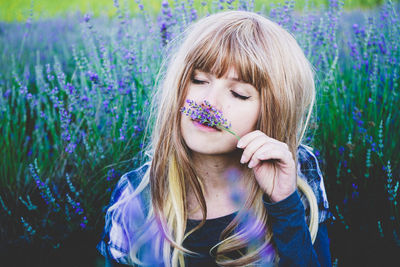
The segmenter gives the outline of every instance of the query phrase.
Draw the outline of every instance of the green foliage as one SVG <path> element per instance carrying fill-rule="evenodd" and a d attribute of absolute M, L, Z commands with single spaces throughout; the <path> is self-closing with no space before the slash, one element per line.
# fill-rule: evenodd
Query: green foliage
<path fill-rule="evenodd" d="M 39 1 L 29 0 L 12 0 L 14 1 L 0 0 L 0 21 L 5 21 L 9 22 L 14 21 L 25 21 L 29 16 L 31 4 L 33 7 L 33 12 L 35 15 L 34 19 L 44 18 L 48 18 L 56 16 L 64 15 L 70 12 L 78 11 L 84 14 L 85 13 L 92 12 L 96 16 L 106 16 L 111 17 L 116 15 L 117 10 L 111 0 L 77 0 L 61 1 L 43 0 Z M 383 3 L 383 0 L 346 0 L 344 6 L 346 9 L 365 8 L 371 8 Z M 297 10 L 302 10 L 308 4 L 318 7 L 329 4 L 327 0 L 297 0 L 295 6 Z M 286 0 L 273 0 L 271 1 L 255 0 L 255 6 L 257 10 L 265 9 L 270 10 L 270 4 L 284 4 Z M 153 14 L 159 13 L 161 6 L 161 0 L 150 0 L 143 3 L 146 10 L 148 10 Z M 119 0 L 121 8 L 128 8 L 131 12 L 136 13 L 140 11 L 134 1 L 129 1 Z M 201 1 L 195 1 L 194 5 L 198 11 L 202 8 Z M 208 6 L 211 6 L 212 0 L 207 0 Z M 170 1 L 171 4 L 175 1 Z"/>
<path fill-rule="evenodd" d="M 8 244 L 20 239 L 38 244 L 45 243 L 57 250 L 68 236 L 77 231 L 100 232 L 104 221 L 104 208 L 108 203 L 111 191 L 121 174 L 140 165 L 143 159 L 142 148 L 146 137 L 145 126 L 149 117 L 149 106 L 163 57 L 169 53 L 164 47 L 199 14 L 205 14 L 207 10 L 218 11 L 218 5 L 202 6 L 197 0 L 192 7 L 184 0 L 184 6 L 172 5 L 171 17 L 159 14 L 158 21 L 144 9 L 133 16 L 126 11 L 122 2 L 120 8 L 104 3 L 103 10 L 114 10 L 116 16 L 108 19 L 110 12 L 94 18 L 77 14 L 60 19 L 35 20 L 40 9 L 35 3 L 26 23 L 0 24 L 0 105 L 0 211 L 0 239 Z M 315 152 L 320 160 L 331 209 L 337 220 L 332 238 L 353 233 L 362 245 L 365 236 L 373 236 L 399 246 L 400 221 L 397 203 L 400 172 L 399 112 L 400 36 L 399 6 L 388 2 L 378 10 L 363 12 L 352 11 L 349 16 L 340 2 L 330 1 L 329 7 L 317 9 L 310 8 L 299 15 L 293 2 L 275 6 L 267 15 L 293 33 L 315 68 L 316 75 L 317 103 L 306 142 L 319 149 Z M 341 263 L 345 254 L 341 248 L 334 248 L 332 252 L 336 263 Z M 63 5 L 43 4 L 49 11 L 49 17 L 58 13 L 57 8 Z M 256 0 L 256 10 L 262 9 Z M 12 7 L 17 1 L 7 3 Z M 133 9 L 141 10 L 135 3 Z M 349 240 L 335 239 L 341 243 Z M 161 28 L 163 21 L 167 28 Z M 247 7 L 251 9 L 251 0 Z"/>

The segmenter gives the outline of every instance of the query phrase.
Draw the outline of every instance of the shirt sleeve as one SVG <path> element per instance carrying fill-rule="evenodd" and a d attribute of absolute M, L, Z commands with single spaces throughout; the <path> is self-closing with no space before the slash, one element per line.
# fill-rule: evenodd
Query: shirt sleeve
<path fill-rule="evenodd" d="M 327 222 L 330 220 L 334 220 L 336 219 L 333 215 L 330 210 L 327 194 L 325 188 L 323 176 L 319 166 L 318 160 L 316 156 L 313 152 L 312 148 L 304 145 L 300 145 L 298 149 L 298 166 L 297 173 L 299 178 L 305 180 L 312 189 L 317 200 L 318 210 L 318 217 L 319 223 Z M 301 200 L 305 209 L 306 220 L 309 225 L 310 218 L 310 207 L 306 197 L 302 192 L 299 192 Z"/>
<path fill-rule="evenodd" d="M 316 266 L 331 266 L 331 259 L 329 249 L 329 241 L 325 223 L 320 223 L 316 239 L 313 246 L 305 217 L 304 207 L 301 203 L 299 191 L 295 191 L 292 195 L 281 201 L 276 203 L 272 203 L 264 199 L 264 204 L 270 217 L 271 228 L 273 233 L 273 240 L 279 255 L 279 266 L 305 266 L 309 267 Z"/>
<path fill-rule="evenodd" d="M 308 201 L 304 194 L 296 190 L 293 194 L 281 201 L 276 203 L 270 203 L 266 194 L 264 197 L 264 203 L 270 217 L 271 227 L 273 234 L 273 239 L 280 257 L 279 266 L 332 266 L 331 262 L 330 247 L 327 228 L 327 224 L 330 219 L 336 220 L 329 209 L 329 205 L 322 174 L 316 157 L 312 148 L 301 144 L 298 149 L 298 169 L 297 171 L 299 178 L 305 180 L 312 190 L 317 200 L 319 225 L 316 239 L 313 246 L 308 227 L 310 219 L 310 210 Z"/>
<path fill-rule="evenodd" d="M 110 204 L 106 206 L 105 224 L 100 241 L 95 248 L 105 257 L 107 262 L 112 262 L 126 265 L 131 264 L 129 253 L 132 245 L 136 236 L 135 229 L 139 229 L 145 220 L 147 209 L 142 198 L 146 194 L 135 192 L 147 168 L 143 166 L 141 168 L 134 170 L 123 175 L 118 182 L 111 196 Z"/>
<path fill-rule="evenodd" d="M 127 257 L 129 248 L 128 245 L 127 234 L 123 226 L 122 218 L 120 211 L 122 208 L 121 203 L 131 194 L 133 190 L 129 183 L 126 175 L 123 175 L 120 179 L 115 188 L 111 196 L 110 204 L 106 207 L 105 224 L 101 239 L 96 248 L 106 259 L 108 261 L 112 260 L 116 262 L 124 264 L 128 264 L 128 257 Z"/>

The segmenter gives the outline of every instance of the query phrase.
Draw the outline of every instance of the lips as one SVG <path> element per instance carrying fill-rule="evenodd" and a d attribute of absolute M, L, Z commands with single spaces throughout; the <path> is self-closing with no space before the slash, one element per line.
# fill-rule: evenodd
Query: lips
<path fill-rule="evenodd" d="M 215 126 L 211 127 L 212 126 L 203 125 L 205 124 L 200 123 L 200 121 L 196 120 L 192 120 L 193 124 L 197 127 L 203 130 L 212 131 L 222 131 Z"/>

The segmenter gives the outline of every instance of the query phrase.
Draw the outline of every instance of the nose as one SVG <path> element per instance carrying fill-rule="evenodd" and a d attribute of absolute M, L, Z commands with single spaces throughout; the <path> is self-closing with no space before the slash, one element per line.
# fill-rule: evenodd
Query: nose
<path fill-rule="evenodd" d="M 216 82 L 211 85 L 210 86 L 204 96 L 203 103 L 205 99 L 209 104 L 219 110 L 221 110 L 222 106 L 222 95 L 221 95 L 223 87 L 217 82 Z"/>

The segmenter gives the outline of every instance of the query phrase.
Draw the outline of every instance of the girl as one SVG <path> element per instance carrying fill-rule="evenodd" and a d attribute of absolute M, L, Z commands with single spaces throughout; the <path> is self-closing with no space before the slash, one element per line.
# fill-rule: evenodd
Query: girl
<path fill-rule="evenodd" d="M 331 266 L 329 244 L 325 222 L 330 216 L 323 181 L 316 158 L 310 148 L 301 144 L 314 103 L 315 93 L 312 68 L 294 38 L 278 25 L 258 14 L 242 11 L 230 11 L 211 15 L 198 21 L 185 32 L 185 39 L 169 62 L 167 72 L 153 104 L 156 114 L 149 151 L 152 159 L 141 167 L 122 176 L 115 189 L 106 215 L 106 224 L 102 240 L 96 248 L 107 258 L 107 262 L 143 266 L 246 266 L 250 265 L 309 266 Z M 207 123 L 195 116 L 186 116 L 183 107 L 188 115 L 210 109 L 210 115 L 221 114 L 231 125 L 224 127 Z"/>

